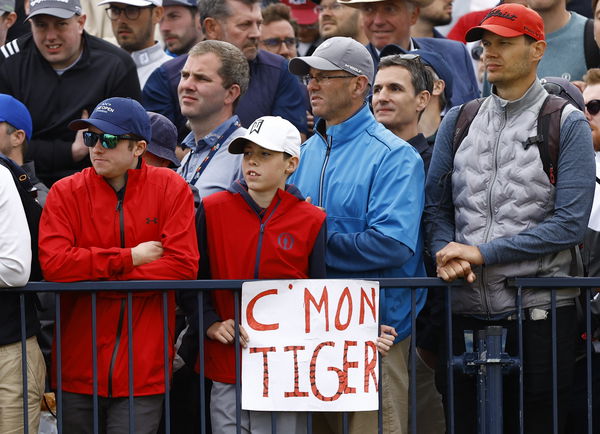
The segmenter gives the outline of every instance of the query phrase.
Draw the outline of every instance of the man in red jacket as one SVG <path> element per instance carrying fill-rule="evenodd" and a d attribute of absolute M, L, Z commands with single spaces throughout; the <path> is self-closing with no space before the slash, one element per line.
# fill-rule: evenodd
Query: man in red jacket
<path fill-rule="evenodd" d="M 68 126 L 75 130 L 89 128 L 82 135 L 93 166 L 54 184 L 48 196 L 40 224 L 40 260 L 45 279 L 49 281 L 195 279 L 199 258 L 195 234 L 192 192 L 183 179 L 170 169 L 147 166 L 141 157 L 151 137 L 150 119 L 141 105 L 132 99 L 110 98 L 97 105 L 89 119 L 72 121 Z M 168 352 L 170 370 L 173 353 L 174 297 L 172 292 L 137 291 L 132 294 L 114 291 L 99 291 L 96 296 L 96 331 L 97 377 L 100 432 L 129 433 L 129 411 L 128 396 L 134 395 L 135 433 L 155 433 L 160 422 L 164 392 L 170 381 L 165 374 L 165 352 Z M 63 410 L 63 428 L 66 432 L 93 433 L 93 394 L 92 311 L 90 293 L 68 293 L 61 296 L 61 339 Z M 129 363 L 133 366 L 133 389 L 129 388 Z M 129 334 L 132 338 L 133 360 L 128 359 Z M 128 331 L 128 312 L 132 312 L 132 331 Z M 163 303 L 167 303 L 167 317 L 163 318 Z M 167 349 L 162 343 L 166 332 L 168 341 Z"/>

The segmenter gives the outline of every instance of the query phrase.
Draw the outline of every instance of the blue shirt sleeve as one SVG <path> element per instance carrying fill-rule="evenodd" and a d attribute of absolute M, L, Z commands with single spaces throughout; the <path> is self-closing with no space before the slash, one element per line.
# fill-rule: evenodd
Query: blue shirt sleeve
<path fill-rule="evenodd" d="M 453 145 L 452 140 L 460 106 L 451 109 L 444 118 L 438 130 L 426 182 L 425 192 L 425 199 L 424 222 L 427 245 L 432 257 L 448 243 L 454 240 L 455 229 L 454 222 L 454 207 L 452 199 L 452 191 L 451 176 L 453 168 Z"/>

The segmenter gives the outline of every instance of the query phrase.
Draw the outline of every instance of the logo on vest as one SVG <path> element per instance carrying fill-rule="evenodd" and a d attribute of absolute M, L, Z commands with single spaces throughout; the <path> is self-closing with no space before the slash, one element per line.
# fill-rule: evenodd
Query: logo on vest
<path fill-rule="evenodd" d="M 146 217 L 146 224 L 155 223 L 153 224 L 158 224 L 158 218 L 156 217 L 152 218 Z"/>
<path fill-rule="evenodd" d="M 280 233 L 278 237 L 278 244 L 282 249 L 287 251 L 288 250 L 292 249 L 294 244 L 294 238 L 291 234 L 287 233 Z"/>

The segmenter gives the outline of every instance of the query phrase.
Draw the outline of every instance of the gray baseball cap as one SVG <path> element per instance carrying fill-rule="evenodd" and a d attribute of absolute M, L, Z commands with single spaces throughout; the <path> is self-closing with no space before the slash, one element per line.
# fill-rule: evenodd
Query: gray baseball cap
<path fill-rule="evenodd" d="M 373 84 L 374 72 L 374 64 L 370 53 L 364 46 L 352 38 L 344 37 L 332 37 L 321 43 L 311 56 L 297 57 L 290 60 L 288 70 L 293 74 L 302 76 L 308 74 L 311 68 L 327 71 L 338 70 L 343 70 L 351 74 L 358 76 L 363 75 L 368 78 L 369 84 Z"/>
<path fill-rule="evenodd" d="M 45 15 L 49 15 L 65 19 L 69 18 L 75 15 L 82 15 L 82 10 L 81 5 L 79 0 L 31 0 L 30 5 L 30 12 L 26 19 L 27 21 L 34 16 L 43 14 Z"/>
<path fill-rule="evenodd" d="M 4 13 L 7 12 L 14 12 L 15 6 L 15 1 L 13 0 L 0 0 L 0 12 Z"/>

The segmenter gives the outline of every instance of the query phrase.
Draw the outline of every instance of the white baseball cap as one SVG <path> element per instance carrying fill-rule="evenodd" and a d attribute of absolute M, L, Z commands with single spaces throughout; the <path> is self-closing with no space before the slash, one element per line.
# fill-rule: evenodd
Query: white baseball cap
<path fill-rule="evenodd" d="M 229 152 L 233 154 L 242 154 L 246 141 L 250 141 L 268 150 L 280 152 L 285 152 L 293 156 L 300 157 L 301 136 L 297 128 L 290 122 L 278 116 L 264 116 L 254 121 L 245 134 L 245 135 L 234 139 L 229 146 Z"/>

